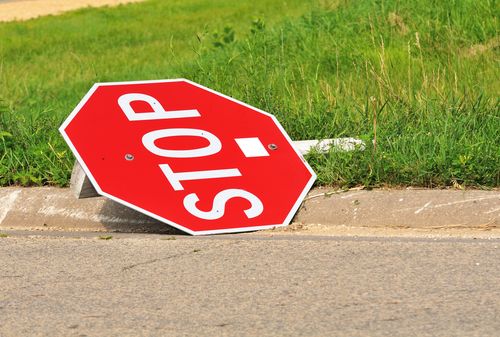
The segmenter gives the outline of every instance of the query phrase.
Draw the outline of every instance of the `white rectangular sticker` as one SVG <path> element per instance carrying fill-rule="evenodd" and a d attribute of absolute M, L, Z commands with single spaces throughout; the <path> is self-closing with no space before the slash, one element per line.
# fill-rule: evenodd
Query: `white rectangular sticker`
<path fill-rule="evenodd" d="M 250 138 L 236 138 L 235 140 L 241 150 L 246 157 L 260 157 L 269 156 L 269 154 L 264 146 L 258 137 L 254 137 Z"/>

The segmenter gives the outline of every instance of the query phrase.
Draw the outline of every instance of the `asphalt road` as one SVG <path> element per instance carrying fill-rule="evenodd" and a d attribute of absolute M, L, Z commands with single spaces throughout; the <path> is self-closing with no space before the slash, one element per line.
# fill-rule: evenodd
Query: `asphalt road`
<path fill-rule="evenodd" d="M 0 336 L 317 336 L 497 336 L 500 329 L 500 240 L 447 239 L 349 238 L 245 235 L 202 238 L 143 235 L 115 235 L 109 240 L 98 239 L 98 234 L 75 234 L 65 237 L 47 236 L 39 237 L 12 234 L 0 240 Z"/>

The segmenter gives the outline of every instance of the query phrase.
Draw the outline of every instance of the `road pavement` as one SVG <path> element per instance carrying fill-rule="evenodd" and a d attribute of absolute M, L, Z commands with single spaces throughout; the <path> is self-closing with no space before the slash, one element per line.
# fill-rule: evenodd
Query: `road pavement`
<path fill-rule="evenodd" d="M 500 240 L 467 239 L 349 238 L 276 234 L 248 234 L 224 236 L 196 237 L 143 234 L 118 234 L 96 233 L 61 233 L 5 232 L 9 236 L 0 238 L 0 336 L 380 336 L 497 336 L 500 329 Z"/>

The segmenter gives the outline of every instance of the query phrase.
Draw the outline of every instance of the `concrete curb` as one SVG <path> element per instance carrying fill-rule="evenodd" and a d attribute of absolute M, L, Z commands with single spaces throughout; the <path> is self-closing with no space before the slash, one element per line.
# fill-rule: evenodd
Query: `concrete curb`
<path fill-rule="evenodd" d="M 103 197 L 99 197 L 87 199 L 76 199 L 69 189 L 49 187 L 23 188 L 9 187 L 0 189 L 0 229 L 62 230 L 67 231 L 109 231 L 132 232 L 178 233 L 178 231 L 169 226 Z"/>
<path fill-rule="evenodd" d="M 485 191 L 477 190 L 437 190 L 415 189 L 387 190 L 353 190 L 342 192 L 324 188 L 311 190 L 294 219 L 294 223 L 287 228 L 273 231 L 278 233 L 282 232 L 306 234 L 339 235 L 362 235 L 367 232 L 380 237 L 389 232 L 416 231 L 444 232 L 448 235 L 470 233 L 482 233 L 488 237 L 500 237 L 500 190 Z M 179 233 L 176 229 L 102 197 L 76 200 L 70 190 L 50 187 L 32 188 L 7 187 L 0 189 L 0 230 L 49 230 L 164 233 L 172 234 Z"/>
<path fill-rule="evenodd" d="M 369 191 L 363 190 L 342 192 L 338 192 L 327 189 L 315 189 L 309 193 L 289 230 L 293 231 L 295 227 L 299 227 L 300 231 L 315 234 L 382 236 L 451 236 L 500 238 L 500 190 L 496 189 L 491 191 L 473 190 L 400 189 L 381 189 Z"/>

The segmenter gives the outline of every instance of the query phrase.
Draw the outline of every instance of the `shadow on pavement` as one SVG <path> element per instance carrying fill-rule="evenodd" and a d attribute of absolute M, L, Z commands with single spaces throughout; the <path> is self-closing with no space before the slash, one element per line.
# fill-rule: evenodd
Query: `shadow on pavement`
<path fill-rule="evenodd" d="M 99 213 L 101 223 L 110 231 L 134 233 L 150 233 L 159 234 L 182 235 L 186 235 L 185 233 L 175 228 L 150 217 L 132 209 L 122 205 L 114 201 L 107 199 L 104 203 Z"/>

